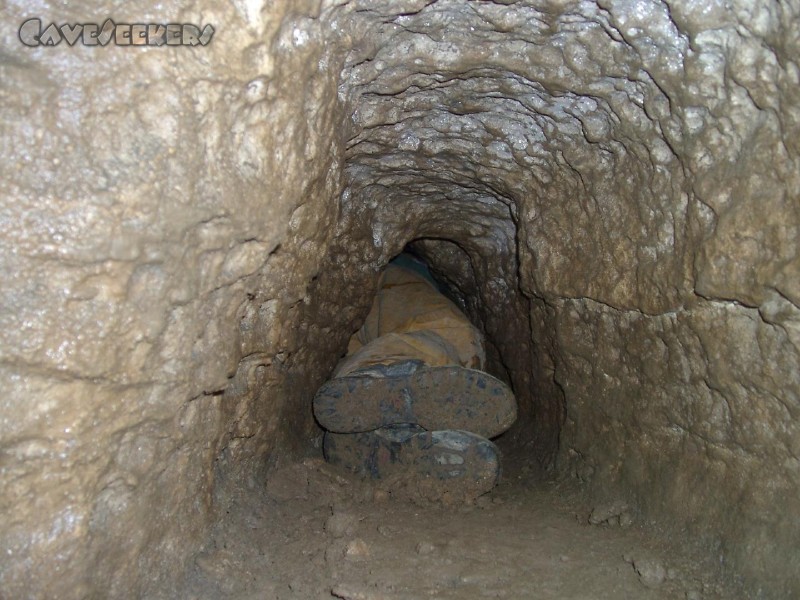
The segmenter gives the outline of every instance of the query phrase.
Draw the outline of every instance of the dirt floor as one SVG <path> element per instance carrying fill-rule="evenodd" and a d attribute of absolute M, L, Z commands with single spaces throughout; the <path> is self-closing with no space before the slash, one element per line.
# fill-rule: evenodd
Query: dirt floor
<path fill-rule="evenodd" d="M 473 503 L 449 506 L 416 503 L 396 499 L 378 487 L 346 477 L 319 458 L 276 468 L 266 489 L 248 491 L 232 503 L 207 548 L 198 557 L 179 596 L 189 598 L 399 600 L 427 598 L 466 599 L 480 598 L 599 599 L 737 599 L 737 593 L 718 580 L 715 556 L 682 539 L 669 539 L 628 512 L 623 504 L 590 505 L 577 481 L 541 476 L 528 467 L 507 468 L 501 485 Z"/>

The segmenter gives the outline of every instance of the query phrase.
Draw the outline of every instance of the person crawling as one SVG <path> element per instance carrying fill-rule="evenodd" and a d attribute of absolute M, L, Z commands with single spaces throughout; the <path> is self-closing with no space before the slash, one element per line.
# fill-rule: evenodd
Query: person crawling
<path fill-rule="evenodd" d="M 326 461 L 365 477 L 409 485 L 428 499 L 472 499 L 494 488 L 501 474 L 499 448 L 490 440 L 507 430 L 517 418 L 517 403 L 509 386 L 483 371 L 486 360 L 483 337 L 457 306 L 440 292 L 425 266 L 402 254 L 383 271 L 374 302 L 363 326 L 350 338 L 347 354 L 338 364 L 331 379 L 321 386 L 313 400 L 314 415 L 324 430 L 323 450 Z"/>

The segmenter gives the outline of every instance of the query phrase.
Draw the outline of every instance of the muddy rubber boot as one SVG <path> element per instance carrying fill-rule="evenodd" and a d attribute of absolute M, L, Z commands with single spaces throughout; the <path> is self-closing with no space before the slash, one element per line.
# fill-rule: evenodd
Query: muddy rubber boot
<path fill-rule="evenodd" d="M 336 433 L 353 433 L 371 431 L 390 425 L 409 423 L 417 424 L 430 431 L 452 429 L 473 432 L 483 437 L 492 438 L 507 430 L 515 421 L 517 413 L 516 401 L 512 391 L 501 381 L 481 371 L 456 366 L 426 367 L 418 361 L 406 361 L 389 365 L 377 365 L 329 380 L 317 392 L 314 399 L 314 414 L 322 427 Z"/>
<path fill-rule="evenodd" d="M 402 425 L 382 428 L 375 431 L 351 434 L 325 433 L 323 448 L 326 460 L 356 474 L 378 480 L 389 480 L 432 500 L 438 499 L 446 494 L 459 499 L 473 499 L 489 491 L 498 483 L 500 475 L 500 454 L 495 444 L 485 438 L 470 432 L 453 430 L 425 431 L 417 425 Z"/>

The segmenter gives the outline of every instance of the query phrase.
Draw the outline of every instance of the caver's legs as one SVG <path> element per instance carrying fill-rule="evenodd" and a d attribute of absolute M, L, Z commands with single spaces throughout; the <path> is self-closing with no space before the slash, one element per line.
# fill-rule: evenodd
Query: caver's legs
<path fill-rule="evenodd" d="M 351 339 L 347 356 L 339 363 L 333 378 L 320 387 L 313 401 L 314 415 L 326 432 L 324 442 L 325 459 L 366 477 L 385 479 L 405 474 L 426 482 L 428 488 L 470 499 L 488 491 L 497 483 L 500 473 L 499 449 L 489 440 L 507 430 L 516 419 L 517 409 L 513 392 L 502 382 L 482 371 L 485 359 L 482 336 L 466 317 L 428 281 L 411 270 L 390 265 L 382 276 L 380 288 L 365 324 Z"/>

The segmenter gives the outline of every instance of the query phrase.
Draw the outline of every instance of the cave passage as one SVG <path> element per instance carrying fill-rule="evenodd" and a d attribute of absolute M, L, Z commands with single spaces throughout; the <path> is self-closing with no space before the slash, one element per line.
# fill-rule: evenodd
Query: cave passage
<path fill-rule="evenodd" d="M 12 598 L 240 597 L 390 599 L 421 598 L 800 598 L 800 64 L 800 0 L 320 0 L 131 3 L 99 1 L 113 23 L 176 23 L 215 28 L 209 44 L 193 46 L 26 46 L 11 26 L 0 39 L 0 198 L 0 366 L 5 392 L 0 400 L 0 591 Z M 384 267 L 404 250 L 423 260 L 444 292 L 486 337 L 486 370 L 514 389 L 518 420 L 498 441 L 505 470 L 499 486 L 471 502 L 400 500 L 381 485 L 344 476 L 322 460 L 323 437 L 311 404 L 368 314 Z M 79 5 L 9 0 L 7 23 L 88 23 Z"/>

